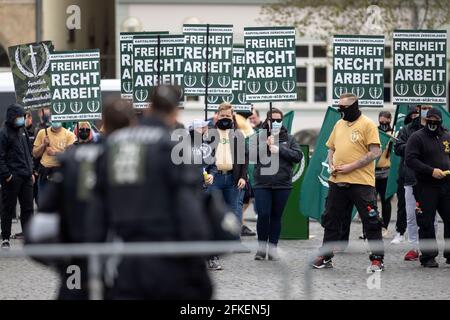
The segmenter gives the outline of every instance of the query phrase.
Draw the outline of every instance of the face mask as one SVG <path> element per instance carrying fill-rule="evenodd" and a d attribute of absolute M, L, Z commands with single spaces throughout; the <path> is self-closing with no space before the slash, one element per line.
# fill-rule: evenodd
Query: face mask
<path fill-rule="evenodd" d="M 427 126 L 427 130 L 433 133 L 437 133 L 439 128 L 441 127 L 442 121 L 431 120 L 427 120 L 426 122 Z"/>
<path fill-rule="evenodd" d="M 82 140 L 87 140 L 89 138 L 90 134 L 90 129 L 80 129 L 79 132 L 79 138 Z"/>
<path fill-rule="evenodd" d="M 222 118 L 217 121 L 217 127 L 222 130 L 232 129 L 231 128 L 233 127 L 233 123 L 231 119 L 227 118 Z"/>
<path fill-rule="evenodd" d="M 280 122 L 273 122 L 272 124 L 271 133 L 275 135 L 279 134 L 280 131 L 282 127 L 282 123 Z"/>
<path fill-rule="evenodd" d="M 391 127 L 390 129 L 390 123 L 380 123 L 379 129 L 385 132 L 390 131 Z"/>
<path fill-rule="evenodd" d="M 339 110 L 341 114 L 342 119 L 346 121 L 352 122 L 357 120 L 361 114 L 361 111 L 359 110 L 358 101 L 355 101 L 353 104 L 347 107 L 339 106 Z"/>
<path fill-rule="evenodd" d="M 14 123 L 16 127 L 21 128 L 19 127 L 23 127 L 25 123 L 25 119 L 22 117 L 18 117 L 20 118 L 16 118 Z"/>
<path fill-rule="evenodd" d="M 422 118 L 426 118 L 427 116 L 428 110 L 421 110 L 421 116 Z"/>
<path fill-rule="evenodd" d="M 52 122 L 51 125 L 53 129 L 58 129 L 62 127 L 62 123 L 60 122 Z"/>

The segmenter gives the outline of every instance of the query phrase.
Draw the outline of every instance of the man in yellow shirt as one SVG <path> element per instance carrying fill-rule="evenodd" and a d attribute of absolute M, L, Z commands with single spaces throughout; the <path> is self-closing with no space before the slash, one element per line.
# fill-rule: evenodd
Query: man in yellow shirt
<path fill-rule="evenodd" d="M 55 170 L 59 165 L 56 156 L 60 153 L 64 152 L 67 148 L 75 142 L 75 135 L 67 129 L 63 128 L 61 122 L 51 122 L 50 128 L 40 130 L 35 139 L 33 149 L 33 156 L 36 158 L 40 158 L 38 186 L 38 192 L 42 192 L 48 180 Z"/>
<path fill-rule="evenodd" d="M 335 125 L 326 145 L 329 149 L 328 154 L 328 160 L 330 171 L 329 190 L 324 213 L 322 217 L 322 225 L 324 229 L 323 245 L 319 254 L 312 266 L 318 269 L 332 267 L 333 248 L 328 244 L 340 240 L 342 227 L 351 217 L 352 212 L 351 207 L 356 207 L 362 220 L 365 233 L 373 251 L 370 256 L 371 264 L 367 270 L 372 272 L 384 270 L 383 260 L 384 254 L 381 231 L 382 227 L 381 218 L 377 210 L 377 205 L 375 189 L 375 160 L 381 155 L 380 140 L 377 126 L 367 117 L 361 114 L 358 105 L 358 98 L 352 94 L 345 94 L 340 97 L 339 107 L 342 117 Z"/>

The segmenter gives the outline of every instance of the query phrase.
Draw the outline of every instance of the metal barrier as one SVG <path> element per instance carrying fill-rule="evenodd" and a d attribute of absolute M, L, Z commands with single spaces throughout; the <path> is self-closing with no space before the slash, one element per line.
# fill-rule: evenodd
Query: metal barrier
<path fill-rule="evenodd" d="M 105 243 L 56 244 L 39 244 L 27 245 L 18 250 L 0 251 L 0 258 L 46 257 L 87 257 L 88 263 L 88 282 L 89 298 L 92 300 L 101 300 L 103 297 L 102 274 L 101 259 L 110 256 L 162 256 L 166 257 L 187 256 L 207 256 L 213 254 L 221 254 L 247 252 L 243 250 L 243 243 L 235 241 L 225 241 L 203 242 L 198 241 L 196 242 L 151 242 L 125 243 L 121 242 Z M 282 299 L 289 299 L 291 291 L 289 277 L 289 268 L 283 261 L 279 261 L 280 270 L 282 277 L 281 285 Z M 258 243 L 246 243 L 245 248 L 256 250 Z"/>

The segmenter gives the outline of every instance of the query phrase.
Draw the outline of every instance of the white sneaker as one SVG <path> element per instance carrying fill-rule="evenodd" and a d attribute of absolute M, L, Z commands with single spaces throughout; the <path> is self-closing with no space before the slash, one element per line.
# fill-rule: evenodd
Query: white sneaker
<path fill-rule="evenodd" d="M 401 235 L 401 234 L 397 232 L 395 236 L 391 242 L 391 244 L 399 244 L 405 241 L 405 239 L 404 235 Z"/>

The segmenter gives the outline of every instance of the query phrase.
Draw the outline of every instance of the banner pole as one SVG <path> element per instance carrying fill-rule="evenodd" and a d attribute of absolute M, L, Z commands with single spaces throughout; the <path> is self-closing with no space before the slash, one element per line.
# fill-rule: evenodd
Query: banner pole
<path fill-rule="evenodd" d="M 205 103 L 205 111 L 204 109 L 205 117 L 205 121 L 207 121 L 208 117 L 208 98 L 209 78 L 209 51 L 208 53 L 209 47 L 209 24 L 207 24 L 206 29 L 206 70 L 205 89 L 205 97 L 204 95 Z"/>
<path fill-rule="evenodd" d="M 158 33 L 157 38 L 157 54 L 158 68 L 157 72 L 158 80 L 158 86 L 162 85 L 161 84 L 161 69 L 160 65 L 161 61 L 160 49 L 161 43 L 160 36 Z"/>
<path fill-rule="evenodd" d="M 77 143 L 79 143 L 79 122 L 76 122 L 76 128 L 77 132 L 76 137 L 77 141 L 76 139 Z"/>
<path fill-rule="evenodd" d="M 271 132 L 272 129 L 272 111 L 273 113 L 272 108 L 273 110 L 272 100 L 269 104 L 269 115 L 270 124 L 269 126 Z"/>

